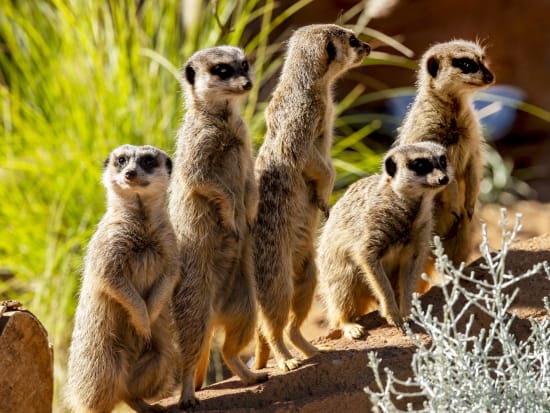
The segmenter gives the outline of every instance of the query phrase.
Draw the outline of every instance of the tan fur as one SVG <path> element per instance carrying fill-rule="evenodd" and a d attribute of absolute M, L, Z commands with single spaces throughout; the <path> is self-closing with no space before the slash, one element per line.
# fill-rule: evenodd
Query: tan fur
<path fill-rule="evenodd" d="M 483 166 L 482 149 L 484 141 L 478 120 L 475 114 L 471 100 L 472 93 L 494 83 L 494 76 L 484 64 L 485 57 L 483 48 L 479 44 L 462 40 L 457 40 L 439 44 L 430 48 L 422 57 L 418 77 L 418 94 L 399 132 L 398 143 L 403 144 L 419 142 L 427 140 L 439 143 L 446 147 L 450 163 L 455 169 L 455 181 L 435 198 L 435 233 L 441 237 L 446 254 L 457 265 L 466 260 L 471 249 L 471 222 L 479 192 Z M 465 73 L 459 68 L 453 66 L 453 59 L 471 58 L 479 68 L 474 73 Z M 427 286 L 423 284 L 419 290 L 426 290 Z M 433 265 L 433 260 L 426 269 L 430 272 L 429 268 Z"/>
<path fill-rule="evenodd" d="M 172 341 L 171 318 L 169 304 L 177 279 L 177 260 L 174 249 L 175 237 L 166 209 L 166 194 L 171 166 L 170 160 L 165 153 L 153 147 L 124 145 L 114 150 L 106 161 L 103 182 L 107 190 L 107 210 L 89 244 L 85 259 L 81 291 L 77 308 L 68 364 L 67 401 L 74 412 L 109 412 L 122 400 L 139 412 L 164 410 L 159 406 L 150 406 L 142 399 L 159 398 L 171 390 L 176 356 Z"/>
<path fill-rule="evenodd" d="M 360 64 L 370 51 L 368 45 L 357 40 L 351 31 L 335 25 L 312 25 L 298 29 L 292 36 L 288 44 L 288 51 L 277 88 L 265 113 L 267 132 L 255 165 L 255 172 L 260 194 L 259 212 L 254 231 L 254 253 L 261 319 L 255 359 L 255 368 L 266 367 L 270 346 L 273 351 L 279 368 L 290 371 L 300 364 L 289 352 L 283 340 L 283 333 L 285 329 L 291 341 L 309 358 L 319 351 L 301 335 L 300 327 L 310 308 L 316 283 L 316 271 L 314 251 L 314 240 L 319 221 L 319 209 L 328 215 L 328 202 L 335 176 L 330 157 L 332 141 L 333 115 L 332 88 L 334 81 L 347 70 Z"/>
<path fill-rule="evenodd" d="M 425 142 L 409 145 L 401 145 L 389 151 L 384 162 L 384 174 L 364 178 L 352 185 L 334 206 L 321 235 L 318 251 L 320 289 L 327 305 L 329 319 L 332 327 L 342 329 L 348 338 L 359 338 L 364 332 L 363 326 L 353 322 L 355 318 L 377 308 L 390 324 L 401 327 L 410 312 L 412 296 L 422 269 L 429 254 L 433 227 L 432 212 L 434 196 L 445 187 L 452 178 L 452 168 L 441 161 L 445 154 L 445 148 L 435 143 Z M 419 159 L 427 160 L 435 169 L 426 174 L 419 174 L 410 167 Z"/>
<path fill-rule="evenodd" d="M 257 208 L 257 189 L 253 176 L 253 161 L 248 131 L 239 114 L 239 102 L 252 85 L 246 57 L 240 48 L 222 46 L 199 51 L 189 58 L 185 65 L 186 105 L 187 109 L 184 121 L 178 133 L 174 172 L 171 184 L 169 211 L 176 232 L 180 261 L 181 283 L 174 297 L 174 307 L 178 339 L 181 347 L 182 391 L 179 403 L 180 408 L 193 407 L 197 402 L 193 387 L 199 388 L 204 377 L 213 327 L 220 324 L 225 330 L 225 341 L 221 352 L 227 365 L 247 385 L 267 380 L 267 373 L 252 373 L 239 358 L 240 353 L 253 337 L 256 321 L 255 286 L 252 270 L 251 235 L 248 228 L 253 225 Z"/>

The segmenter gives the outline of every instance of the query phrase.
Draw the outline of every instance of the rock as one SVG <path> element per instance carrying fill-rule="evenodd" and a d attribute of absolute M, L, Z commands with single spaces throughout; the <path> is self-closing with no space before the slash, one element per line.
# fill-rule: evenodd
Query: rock
<path fill-rule="evenodd" d="M 48 336 L 47 332 L 38 319 L 31 313 L 23 308 L 21 304 L 15 301 L 2 301 L 0 305 L 0 411 L 14 413 L 47 413 L 52 412 L 53 391 L 53 350 L 48 341 Z"/>

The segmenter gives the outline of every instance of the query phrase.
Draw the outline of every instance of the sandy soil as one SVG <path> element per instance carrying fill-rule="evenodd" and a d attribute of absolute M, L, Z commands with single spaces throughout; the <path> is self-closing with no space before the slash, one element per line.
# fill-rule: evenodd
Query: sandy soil
<path fill-rule="evenodd" d="M 321 307 L 317 305 L 310 315 L 306 328 L 308 337 L 318 337 L 312 341 L 335 349 L 305 361 L 302 367 L 291 372 L 281 373 L 271 365 L 268 369 L 270 380 L 259 385 L 244 387 L 235 377 L 213 384 L 198 392 L 200 404 L 196 411 L 263 412 L 332 412 L 338 409 L 343 412 L 370 411 L 370 403 L 362 388 L 373 385 L 373 376 L 367 365 L 369 351 L 376 351 L 382 360 L 382 367 L 389 367 L 398 377 L 405 378 L 411 375 L 410 363 L 414 348 L 409 339 L 395 328 L 386 325 L 376 312 L 362 317 L 360 321 L 368 330 L 368 335 L 363 339 L 353 341 L 339 336 L 338 331 L 328 332 Z M 524 229 L 508 257 L 507 268 L 513 274 L 523 273 L 537 262 L 550 261 L 550 210 L 548 205 L 530 202 L 519 203 L 508 210 L 509 222 L 513 222 L 515 212 L 522 212 Z M 530 331 L 528 319 L 548 316 L 542 304 L 543 297 L 550 296 L 550 282 L 542 273 L 519 283 L 520 291 L 513 310 L 518 315 L 512 330 L 519 339 L 526 337 Z M 480 209 L 479 219 L 488 225 L 489 238 L 495 250 L 500 246 L 500 231 L 498 225 L 500 214 L 498 207 L 489 205 Z M 435 312 L 442 307 L 444 300 L 440 288 L 433 288 L 421 298 L 423 305 L 433 304 Z M 486 327 L 488 320 L 479 313 L 476 317 L 476 329 Z M 485 275 L 477 260 L 469 266 L 480 278 Z M 177 412 L 175 405 L 177 398 L 163 400 L 164 405 L 171 406 L 170 411 Z M 428 340 L 421 330 L 416 331 L 423 339 Z"/>

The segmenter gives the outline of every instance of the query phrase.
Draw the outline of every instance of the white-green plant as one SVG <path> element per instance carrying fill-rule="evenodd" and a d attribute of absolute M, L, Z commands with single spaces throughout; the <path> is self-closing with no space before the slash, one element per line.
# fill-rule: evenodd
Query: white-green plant
<path fill-rule="evenodd" d="M 548 317 L 538 321 L 531 320 L 531 334 L 526 340 L 518 340 L 510 330 L 515 317 L 510 311 L 519 288 L 509 289 L 520 281 L 543 271 L 550 279 L 550 267 L 547 262 L 539 263 L 523 274 L 516 276 L 505 271 L 505 260 L 512 242 L 521 228 L 520 215 L 516 215 L 515 226 L 508 232 L 506 213 L 504 208 L 501 213 L 502 241 L 500 251 L 491 253 L 485 225 L 483 229 L 483 241 L 480 248 L 485 261 L 482 268 L 488 273 L 488 277 L 478 278 L 475 273 L 464 274 L 464 263 L 456 269 L 444 254 L 440 241 L 436 238 L 436 267 L 445 282 L 441 289 L 446 300 L 439 317 L 434 316 L 431 304 L 423 309 L 417 295 L 413 300 L 411 320 L 428 334 L 429 342 L 423 341 L 407 327 L 407 333 L 416 347 L 411 364 L 413 375 L 406 381 L 398 379 L 387 367 L 385 382 L 380 375 L 380 361 L 374 352 L 370 354 L 369 366 L 373 370 L 377 389 L 364 388 L 370 398 L 374 412 L 451 412 L 455 413 L 490 412 L 550 412 L 550 325 Z M 472 310 L 480 311 L 489 317 L 490 322 L 487 328 L 474 333 L 474 315 Z M 544 301 L 545 309 L 550 313 L 550 304 L 547 297 Z M 406 405 L 406 410 L 401 410 L 395 404 Z"/>

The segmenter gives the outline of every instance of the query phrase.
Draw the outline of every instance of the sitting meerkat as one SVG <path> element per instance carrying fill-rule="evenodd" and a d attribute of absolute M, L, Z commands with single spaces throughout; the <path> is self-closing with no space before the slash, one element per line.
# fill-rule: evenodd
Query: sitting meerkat
<path fill-rule="evenodd" d="M 228 45 L 201 50 L 192 55 L 185 64 L 184 73 L 186 110 L 184 121 L 178 132 L 176 154 L 169 198 L 169 213 L 176 232 L 181 280 L 173 300 L 178 339 L 181 351 L 181 364 L 182 391 L 178 404 L 180 408 L 192 407 L 198 403 L 194 392 L 201 387 L 207 368 L 212 333 L 215 326 L 221 326 L 226 330 L 222 353 L 225 363 L 247 385 L 267 380 L 267 374 L 251 372 L 238 356 L 254 336 L 256 324 L 256 302 L 253 272 L 250 228 L 253 224 L 257 208 L 257 190 L 253 174 L 253 160 L 248 130 L 239 113 L 240 103 L 252 86 L 251 75 L 247 58 L 241 49 Z"/>
<path fill-rule="evenodd" d="M 447 256 L 457 265 L 466 261 L 471 250 L 472 230 L 471 222 L 480 188 L 483 168 L 482 152 L 484 141 L 479 122 L 476 116 L 471 99 L 473 93 L 494 83 L 494 74 L 486 67 L 484 50 L 479 44 L 462 40 L 456 40 L 434 45 L 422 56 L 418 73 L 418 93 L 400 129 L 397 144 L 409 144 L 424 141 L 437 142 L 446 148 L 449 162 L 455 170 L 455 181 L 436 196 L 434 207 L 435 231 L 441 238 Z M 425 270 L 433 275 L 433 258 Z M 419 291 L 425 291 L 427 286 L 422 282 Z"/>
<path fill-rule="evenodd" d="M 84 262 L 83 277 L 69 352 L 67 388 L 67 403 L 76 412 L 110 412 L 119 402 L 124 401 L 137 412 L 165 411 L 160 405 L 151 406 L 142 399 L 165 397 L 172 388 L 176 353 L 172 340 L 170 302 L 177 279 L 177 257 L 174 249 L 175 235 L 166 210 L 166 192 L 171 171 L 171 160 L 163 151 L 151 146 L 123 145 L 112 152 L 104 163 L 103 183 L 107 190 L 107 210 L 89 244 Z"/>
<path fill-rule="evenodd" d="M 389 151 L 384 158 L 382 175 L 375 175 L 364 178 L 351 185 L 339 201 L 334 205 L 321 235 L 318 250 L 320 289 L 326 303 L 331 327 L 341 328 L 347 338 L 359 338 L 364 332 L 364 327 L 354 322 L 354 318 L 378 308 L 381 315 L 391 324 L 402 328 L 404 319 L 409 315 L 412 296 L 431 248 L 433 221 L 432 216 L 433 198 L 453 180 L 453 169 L 447 162 L 446 149 L 442 146 L 431 141 L 397 146 Z"/>
<path fill-rule="evenodd" d="M 285 330 L 293 344 L 308 358 L 320 351 L 303 337 L 300 328 L 310 309 L 316 284 L 315 237 L 319 221 L 319 209 L 328 217 L 328 204 L 335 176 L 330 156 L 333 128 L 333 106 L 332 88 L 337 78 L 351 68 L 360 65 L 370 51 L 369 45 L 358 40 L 352 31 L 336 25 L 308 25 L 295 31 L 288 43 L 288 49 L 279 82 L 265 113 L 267 132 L 255 165 L 255 174 L 259 189 L 259 202 L 258 215 L 254 229 L 254 257 L 260 315 L 260 323 L 254 368 L 266 367 L 271 347 L 280 370 L 296 369 L 300 363 L 287 349 L 283 336 Z"/>

